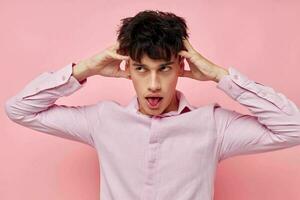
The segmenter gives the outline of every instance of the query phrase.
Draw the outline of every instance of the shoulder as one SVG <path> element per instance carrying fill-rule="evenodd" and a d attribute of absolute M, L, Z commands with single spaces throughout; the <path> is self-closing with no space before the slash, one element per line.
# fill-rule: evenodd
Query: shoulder
<path fill-rule="evenodd" d="M 102 113 L 105 112 L 111 112 L 109 113 L 116 111 L 120 111 L 124 109 L 124 106 L 122 105 L 118 102 L 114 100 L 108 99 L 104 99 L 106 100 L 100 100 L 97 102 L 98 110 L 98 111 Z"/>
<path fill-rule="evenodd" d="M 97 107 L 98 105 L 99 109 L 103 109 L 103 107 L 120 107 L 121 105 L 120 103 L 114 100 L 109 99 L 105 99 L 103 100 L 99 100 L 97 103 Z"/>
<path fill-rule="evenodd" d="M 213 114 L 215 112 L 220 112 L 218 111 L 223 110 L 223 108 L 219 103 L 215 102 L 205 105 L 203 105 L 199 107 L 194 107 L 193 111 L 194 110 L 200 112 L 205 112 L 209 114 Z"/>

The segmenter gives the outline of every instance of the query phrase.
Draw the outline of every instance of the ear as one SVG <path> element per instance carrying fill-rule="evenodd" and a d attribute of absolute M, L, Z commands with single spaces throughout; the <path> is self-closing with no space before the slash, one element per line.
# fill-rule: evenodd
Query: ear
<path fill-rule="evenodd" d="M 185 67 L 184 58 L 182 57 L 180 57 L 179 64 L 179 68 L 180 66 L 179 71 L 179 76 L 182 76 L 184 72 L 184 65 Z"/>
<path fill-rule="evenodd" d="M 125 64 L 125 72 L 130 75 L 130 71 L 129 68 L 130 70 L 129 65 L 129 61 L 127 60 Z M 131 79 L 131 76 L 129 76 L 128 79 Z"/>

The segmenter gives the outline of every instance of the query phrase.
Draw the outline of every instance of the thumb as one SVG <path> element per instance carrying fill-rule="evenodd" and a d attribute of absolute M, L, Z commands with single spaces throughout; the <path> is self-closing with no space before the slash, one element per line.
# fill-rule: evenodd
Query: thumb
<path fill-rule="evenodd" d="M 119 70 L 116 75 L 118 78 L 122 78 L 131 79 L 130 74 L 127 74 L 129 73 L 124 70 L 120 69 Z"/>
<path fill-rule="evenodd" d="M 190 53 L 184 50 L 181 50 L 178 54 L 183 57 L 185 58 L 189 58 L 192 56 L 189 54 Z"/>
<path fill-rule="evenodd" d="M 192 72 L 190 71 L 192 70 L 184 70 L 180 75 L 180 77 L 187 77 L 192 78 L 193 76 Z"/>
<path fill-rule="evenodd" d="M 129 56 L 125 56 L 118 54 L 114 53 L 112 54 L 115 59 L 124 60 L 129 60 L 130 57 Z"/>

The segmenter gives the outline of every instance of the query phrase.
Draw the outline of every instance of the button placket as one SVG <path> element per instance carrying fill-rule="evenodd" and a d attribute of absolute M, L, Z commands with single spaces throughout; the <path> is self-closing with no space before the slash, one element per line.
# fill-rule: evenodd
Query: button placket
<path fill-rule="evenodd" d="M 157 123 L 159 123 L 160 117 L 156 116 L 153 116 L 152 119 L 151 131 L 150 132 L 149 140 L 146 157 L 146 173 L 144 190 L 142 199 L 147 200 L 152 200 L 155 198 L 156 194 L 155 181 L 156 183 L 156 173 L 157 159 L 160 143 L 160 141 L 158 133 L 156 129 L 155 130 L 156 124 Z"/>

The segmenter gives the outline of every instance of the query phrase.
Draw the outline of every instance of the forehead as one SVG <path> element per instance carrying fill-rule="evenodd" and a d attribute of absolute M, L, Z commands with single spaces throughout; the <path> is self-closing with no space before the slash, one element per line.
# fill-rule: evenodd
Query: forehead
<path fill-rule="evenodd" d="M 130 63 L 134 65 L 149 67 L 150 66 L 157 66 L 170 64 L 174 64 L 176 63 L 176 59 L 174 54 L 173 53 L 169 61 L 168 60 L 160 59 L 152 59 L 146 54 L 144 54 L 141 59 L 141 62 L 140 62 L 130 59 Z"/>

